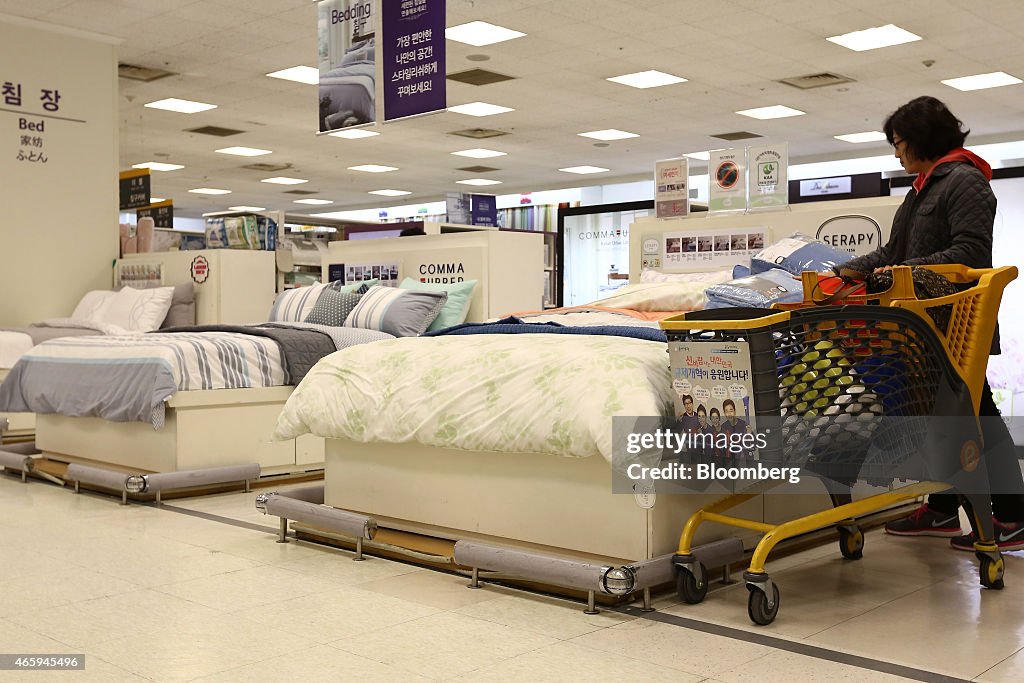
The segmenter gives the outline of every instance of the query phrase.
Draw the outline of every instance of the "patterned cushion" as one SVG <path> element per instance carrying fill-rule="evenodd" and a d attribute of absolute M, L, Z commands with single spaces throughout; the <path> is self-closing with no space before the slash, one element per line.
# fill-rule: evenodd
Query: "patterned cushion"
<path fill-rule="evenodd" d="M 363 293 L 354 293 L 340 292 L 328 287 L 322 293 L 316 304 L 304 322 L 337 327 L 342 327 L 346 319 L 362 298 Z"/>
<path fill-rule="evenodd" d="M 268 317 L 269 322 L 303 322 L 312 311 L 321 294 L 330 285 L 320 284 L 303 287 L 299 287 L 281 292 L 276 299 Z"/>
<path fill-rule="evenodd" d="M 365 294 L 345 321 L 345 326 L 384 331 L 397 337 L 421 335 L 438 315 L 447 300 L 447 293 L 418 291 L 386 287 L 373 287 Z"/>

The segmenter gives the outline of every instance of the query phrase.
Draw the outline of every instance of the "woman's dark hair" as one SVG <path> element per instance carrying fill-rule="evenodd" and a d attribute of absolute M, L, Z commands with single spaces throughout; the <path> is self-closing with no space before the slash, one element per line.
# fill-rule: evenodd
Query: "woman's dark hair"
<path fill-rule="evenodd" d="M 721 418 L 721 414 L 720 412 L 717 408 L 713 407 L 710 411 L 710 415 L 712 416 L 717 415 Z"/>
<path fill-rule="evenodd" d="M 963 123 L 953 115 L 943 102 L 933 97 L 923 96 L 910 101 L 889 115 L 885 121 L 883 130 L 890 144 L 894 144 L 894 139 L 897 135 L 906 142 L 906 147 L 914 157 L 920 160 L 936 160 L 952 150 L 961 147 L 970 131 L 963 129 Z"/>
<path fill-rule="evenodd" d="M 699 404 L 695 412 L 699 415 L 703 412 L 706 417 L 707 413 L 707 412 L 703 404 Z"/>

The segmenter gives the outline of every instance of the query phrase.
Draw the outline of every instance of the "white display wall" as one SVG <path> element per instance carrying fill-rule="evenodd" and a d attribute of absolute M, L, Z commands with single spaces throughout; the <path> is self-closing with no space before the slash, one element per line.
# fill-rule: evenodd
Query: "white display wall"
<path fill-rule="evenodd" d="M 112 261 L 118 256 L 117 40 L 0 15 L 0 86 L 10 83 L 0 95 L 0 293 L 0 326 L 21 326 L 43 318 L 68 317 L 85 291 L 110 287 Z"/>

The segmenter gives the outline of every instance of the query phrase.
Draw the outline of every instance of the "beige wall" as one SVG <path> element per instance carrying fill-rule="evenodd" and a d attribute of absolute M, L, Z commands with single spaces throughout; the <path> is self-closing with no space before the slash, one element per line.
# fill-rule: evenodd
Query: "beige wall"
<path fill-rule="evenodd" d="M 0 326 L 18 326 L 44 318 L 69 316 L 80 297 L 88 290 L 111 287 L 111 264 L 118 254 L 117 56 L 115 40 L 0 15 L 0 64 L 6 65 L 0 80 L 22 85 L 22 106 L 8 104 L 0 98 Z M 41 89 L 59 91 L 58 111 L 50 112 L 42 107 Z M 19 151 L 45 154 L 46 163 L 18 161 Z M 19 127 L 21 118 L 34 124 L 43 122 L 43 133 Z M 23 145 L 22 135 L 42 139 L 42 146 Z"/>

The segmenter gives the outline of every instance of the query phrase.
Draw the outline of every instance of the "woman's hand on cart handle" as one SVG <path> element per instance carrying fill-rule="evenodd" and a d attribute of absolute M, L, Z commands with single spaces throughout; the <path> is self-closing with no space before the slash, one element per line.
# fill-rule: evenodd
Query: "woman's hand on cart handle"
<path fill-rule="evenodd" d="M 888 266 L 880 267 L 874 269 L 873 273 L 877 274 L 893 270 L 891 265 Z"/>

